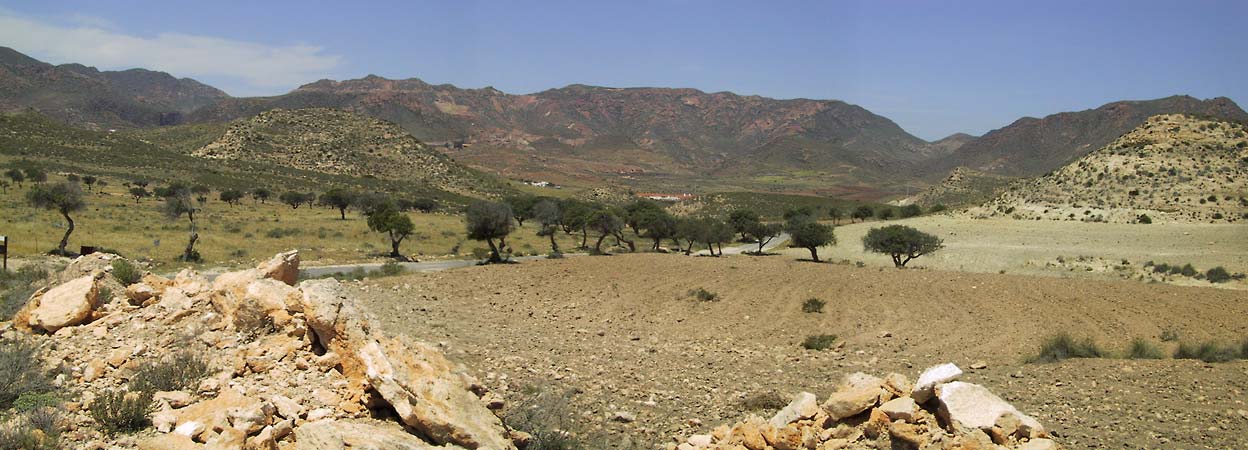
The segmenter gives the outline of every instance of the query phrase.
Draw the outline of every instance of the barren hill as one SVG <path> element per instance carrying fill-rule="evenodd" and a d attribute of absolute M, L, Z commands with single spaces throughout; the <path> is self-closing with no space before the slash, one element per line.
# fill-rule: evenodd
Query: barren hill
<path fill-rule="evenodd" d="M 951 207 L 970 205 L 978 205 L 994 198 L 1011 183 L 1019 180 L 1019 178 L 997 175 L 962 167 L 957 167 L 944 180 L 912 198 L 909 203 L 917 204 L 927 207 L 939 204 Z"/>
<path fill-rule="evenodd" d="M 1021 186 L 1017 185 L 994 200 L 971 212 L 978 215 L 1004 215 L 1028 219 L 1134 222 L 1141 221 L 1141 215 L 1149 216 L 1147 221 L 1222 222 L 1238 222 L 1248 219 L 1248 128 L 1241 124 L 1203 119 L 1184 115 L 1158 115 L 1104 147 L 1081 158 L 1052 173 Z"/>
<path fill-rule="evenodd" d="M 1028 117 L 1022 118 L 1007 126 L 990 132 L 962 146 L 947 157 L 934 161 L 929 167 L 929 175 L 944 174 L 956 167 L 961 166 L 998 174 L 1017 176 L 1037 176 L 1058 168 L 1073 160 L 1105 145 L 1142 124 L 1151 116 L 1162 114 L 1191 114 L 1241 122 L 1248 121 L 1248 114 L 1232 101 L 1224 97 L 1202 100 L 1187 96 L 1174 96 L 1154 100 L 1113 102 L 1091 110 L 1053 114 L 1040 119 Z"/>
<path fill-rule="evenodd" d="M 233 122 L 220 137 L 192 152 L 194 156 L 212 159 L 263 161 L 294 168 L 341 175 L 415 181 L 429 184 L 436 188 L 462 194 L 488 192 L 497 187 L 491 178 L 461 165 L 439 152 L 433 150 L 392 123 L 343 111 L 320 108 L 294 110 L 276 109 Z"/>
<path fill-rule="evenodd" d="M 39 61 L 7 47 L 0 47 L 0 112 L 34 110 L 70 124 L 97 129 L 163 125 L 181 122 L 182 115 L 200 107 L 227 97 L 222 91 L 188 78 L 175 78 L 167 73 L 138 69 L 119 71 L 102 71 L 78 64 L 53 65 Z"/>

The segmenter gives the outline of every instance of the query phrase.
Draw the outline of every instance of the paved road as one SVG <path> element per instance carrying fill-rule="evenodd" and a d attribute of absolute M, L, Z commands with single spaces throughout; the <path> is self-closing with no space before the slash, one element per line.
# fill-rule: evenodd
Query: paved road
<path fill-rule="evenodd" d="M 441 260 L 439 261 L 398 263 L 408 272 L 432 272 L 473 266 L 478 264 L 479 260 Z M 337 273 L 348 273 L 358 268 L 368 271 L 375 271 L 381 269 L 382 263 L 364 263 L 358 264 L 306 267 L 301 269 L 302 277 L 307 278 L 321 277 Z M 723 249 L 725 255 L 737 254 L 757 250 L 757 244 L 744 244 Z M 789 234 L 782 234 L 765 245 L 764 251 L 772 250 L 786 243 L 789 239 Z M 546 259 L 546 256 L 527 256 L 513 258 L 513 260 L 522 262 L 535 260 Z M 566 253 L 565 257 L 572 257 L 585 256 L 585 253 Z M 707 254 L 706 250 L 701 250 L 695 254 L 703 255 Z"/>

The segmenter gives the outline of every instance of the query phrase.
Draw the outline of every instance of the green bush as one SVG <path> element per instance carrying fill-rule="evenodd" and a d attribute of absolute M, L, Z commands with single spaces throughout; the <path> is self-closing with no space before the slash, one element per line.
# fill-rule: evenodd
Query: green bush
<path fill-rule="evenodd" d="M 140 281 L 143 275 L 143 271 L 127 260 L 123 259 L 117 259 L 112 262 L 112 275 L 118 282 L 124 286 L 129 286 Z"/>
<path fill-rule="evenodd" d="M 21 393 L 12 405 L 13 409 L 23 413 L 34 411 L 43 408 L 54 408 L 59 406 L 61 402 L 60 398 L 54 393 L 48 392 L 29 391 Z"/>
<path fill-rule="evenodd" d="M 5 340 L 0 342 L 0 410 L 9 409 L 22 395 L 32 395 L 51 391 L 51 384 L 49 379 L 42 369 L 40 351 L 36 346 L 24 340 Z"/>
<path fill-rule="evenodd" d="M 403 266 L 395 262 L 387 262 L 380 267 L 378 271 L 380 276 L 394 276 L 402 274 L 405 270 Z"/>
<path fill-rule="evenodd" d="M 719 300 L 718 294 L 712 292 L 700 287 L 696 289 L 690 290 L 688 293 L 689 296 L 697 299 L 704 302 L 710 302 Z"/>
<path fill-rule="evenodd" d="M 1151 218 L 1148 215 L 1144 214 L 1140 214 L 1137 219 L 1137 223 L 1142 224 L 1151 224 L 1152 222 Z"/>
<path fill-rule="evenodd" d="M 1227 362 L 1238 358 L 1243 350 L 1224 346 L 1212 341 L 1207 341 L 1198 345 L 1189 343 L 1180 343 L 1174 354 L 1174 359 L 1197 359 L 1208 363 L 1219 362 Z"/>
<path fill-rule="evenodd" d="M 132 432 L 142 430 L 150 424 L 149 415 L 155 411 L 152 392 L 131 392 L 110 389 L 99 392 L 90 407 L 90 416 L 107 434 L 114 434 L 120 432 Z"/>
<path fill-rule="evenodd" d="M 804 348 L 810 350 L 825 350 L 832 347 L 835 343 L 838 337 L 833 334 L 821 334 L 819 335 L 811 335 L 805 338 L 801 345 Z"/>
<path fill-rule="evenodd" d="M 1127 353 L 1127 357 L 1131 359 L 1159 359 L 1163 358 L 1163 353 L 1159 348 L 1144 338 L 1137 338 L 1132 341 Z"/>
<path fill-rule="evenodd" d="M 524 450 L 581 450 L 589 447 L 574 432 L 578 427 L 573 410 L 569 404 L 570 392 L 562 392 L 558 389 L 525 387 L 526 395 L 516 407 L 509 407 L 505 421 L 508 427 L 527 433 L 532 437 Z"/>
<path fill-rule="evenodd" d="M 1048 338 L 1042 343 L 1039 353 L 1026 362 L 1041 363 L 1057 362 L 1070 358 L 1098 358 L 1106 356 L 1105 352 L 1090 338 L 1077 341 L 1067 333 L 1059 333 Z"/>
<path fill-rule="evenodd" d="M 802 311 L 805 313 L 822 313 L 826 302 L 817 298 L 812 297 L 804 301 L 802 305 Z"/>
<path fill-rule="evenodd" d="M 199 382 L 210 373 L 208 365 L 202 357 L 186 352 L 181 352 L 164 359 L 144 362 L 136 369 L 135 374 L 131 377 L 129 386 L 131 391 L 151 393 L 163 391 L 174 391 L 188 389 L 197 387 Z"/>
<path fill-rule="evenodd" d="M 1228 271 L 1222 266 L 1218 266 L 1208 270 L 1205 275 L 1207 280 L 1213 283 L 1220 283 L 1229 281 L 1233 278 Z"/>
<path fill-rule="evenodd" d="M 1193 277 L 1198 273 L 1196 269 L 1189 263 L 1183 266 L 1181 270 L 1181 274 L 1188 277 Z"/>

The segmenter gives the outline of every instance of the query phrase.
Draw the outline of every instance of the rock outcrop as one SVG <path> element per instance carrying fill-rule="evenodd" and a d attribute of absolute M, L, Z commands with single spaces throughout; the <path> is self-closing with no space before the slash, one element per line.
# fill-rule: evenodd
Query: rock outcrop
<path fill-rule="evenodd" d="M 962 376 L 962 371 L 951 363 L 930 368 L 920 376 L 918 384 L 910 386 L 903 375 L 891 374 L 883 379 L 862 373 L 848 374 L 820 408 L 815 405 L 816 395 L 802 392 L 787 406 L 769 420 L 754 416 L 733 425 L 721 425 L 707 434 L 694 435 L 666 447 L 670 450 L 721 450 L 876 449 L 880 448 L 933 450 L 972 449 L 1028 450 L 1061 448 L 1036 420 L 1022 413 L 983 386 L 954 380 Z"/>
<path fill-rule="evenodd" d="M 48 365 L 65 368 L 56 382 L 65 393 L 72 393 L 66 407 L 78 429 L 63 438 L 62 444 L 75 448 L 207 449 L 297 449 L 330 448 L 423 449 L 430 448 L 515 449 L 510 433 L 483 399 L 488 390 L 433 347 L 401 337 L 388 337 L 372 326 L 373 320 L 335 279 L 297 283 L 298 253 L 282 253 L 253 269 L 221 274 L 213 280 L 188 269 L 171 279 L 149 274 L 110 301 L 96 298 L 103 273 L 99 270 L 34 295 L 13 327 L 33 334 L 30 339 L 47 342 L 44 355 Z M 88 412 L 100 391 L 133 388 L 131 380 L 142 365 L 177 357 L 197 359 L 207 366 L 205 377 L 183 390 L 151 392 L 156 406 L 149 430 L 117 440 L 94 429 Z"/>

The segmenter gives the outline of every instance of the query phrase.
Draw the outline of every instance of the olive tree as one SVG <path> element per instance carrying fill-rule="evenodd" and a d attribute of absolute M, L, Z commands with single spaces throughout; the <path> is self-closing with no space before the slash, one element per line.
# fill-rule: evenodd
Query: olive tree
<path fill-rule="evenodd" d="M 387 234 L 391 243 L 390 257 L 401 258 L 400 246 L 402 241 L 406 238 L 413 235 L 415 228 L 413 223 L 407 215 L 393 206 L 389 206 L 373 211 L 367 215 L 367 225 L 373 231 Z"/>
<path fill-rule="evenodd" d="M 322 194 L 319 199 L 319 203 L 324 206 L 335 208 L 340 211 L 340 220 L 346 220 L 345 211 L 354 204 L 357 194 L 348 190 L 339 188 L 335 188 L 327 191 Z"/>
<path fill-rule="evenodd" d="M 747 225 L 744 231 L 744 235 L 747 239 L 755 241 L 758 245 L 758 249 L 755 255 L 763 255 L 765 246 L 771 241 L 783 232 L 783 225 L 776 223 L 770 223 L 754 222 Z"/>
<path fill-rule="evenodd" d="M 623 235 L 623 230 L 625 225 L 620 213 L 609 208 L 603 207 L 599 207 L 590 214 L 586 220 L 588 228 L 599 234 L 594 247 L 593 253 L 598 254 L 605 254 L 602 250 L 601 246 L 606 237 L 611 236 L 615 237 L 618 241 L 626 243 L 629 247 L 631 251 L 635 251 L 635 245 L 633 241 L 626 239 Z"/>
<path fill-rule="evenodd" d="M 61 214 L 67 223 L 66 230 L 56 250 L 58 254 L 63 255 L 67 254 L 65 249 L 69 239 L 75 228 L 75 223 L 70 213 L 82 210 L 85 206 L 81 191 L 76 183 L 62 182 L 47 187 L 37 186 L 31 189 L 27 195 L 28 203 L 37 208 L 54 210 Z"/>
<path fill-rule="evenodd" d="M 129 189 L 129 193 L 134 199 L 137 204 L 141 199 L 151 196 L 151 192 L 146 189 L 138 186 L 134 186 Z"/>
<path fill-rule="evenodd" d="M 313 200 L 314 195 L 309 193 L 304 193 L 293 191 L 285 191 L 279 197 L 280 202 L 292 207 L 292 209 L 298 209 L 298 207 Z"/>
<path fill-rule="evenodd" d="M 806 249 L 810 252 L 813 262 L 820 262 L 818 255 L 818 247 L 836 243 L 834 231 L 832 226 L 819 223 L 810 216 L 797 216 L 791 218 L 786 222 L 785 231 L 791 235 L 791 246 Z"/>
<path fill-rule="evenodd" d="M 652 248 L 655 252 L 660 250 L 661 241 L 665 239 L 672 239 L 677 236 L 679 220 L 676 217 L 664 210 L 660 210 L 648 212 L 641 215 L 637 218 L 639 228 L 643 231 L 640 236 L 654 240 Z"/>
<path fill-rule="evenodd" d="M 851 214 L 851 222 L 855 220 L 863 221 L 874 216 L 874 210 L 869 206 L 865 205 L 861 205 L 856 208 Z"/>
<path fill-rule="evenodd" d="M 201 260 L 199 253 L 195 251 L 194 246 L 199 238 L 195 213 L 199 210 L 194 202 L 192 189 L 180 183 L 175 183 L 162 190 L 165 200 L 163 211 L 166 217 L 171 220 L 176 220 L 186 215 L 189 225 L 189 241 L 180 260 L 190 262 Z"/>
<path fill-rule="evenodd" d="M 524 194 L 509 197 L 503 200 L 511 209 L 513 217 L 519 226 L 523 226 L 523 222 L 533 217 L 534 213 L 533 209 L 538 201 L 538 196 Z"/>
<path fill-rule="evenodd" d="M 88 191 L 92 191 L 94 186 L 96 185 L 99 180 L 98 177 L 91 175 L 85 175 L 82 177 L 82 181 L 87 187 Z"/>
<path fill-rule="evenodd" d="M 661 204 L 656 201 L 650 199 L 642 198 L 634 201 L 624 207 L 625 214 L 623 218 L 627 226 L 633 230 L 634 234 L 641 235 L 644 228 L 642 222 L 667 213 Z"/>
<path fill-rule="evenodd" d="M 759 215 L 752 210 L 744 209 L 738 209 L 733 211 L 729 214 L 728 221 L 734 232 L 739 234 L 742 240 L 746 240 L 750 239 L 748 235 L 747 230 L 761 223 Z"/>
<path fill-rule="evenodd" d="M 935 236 L 920 231 L 911 227 L 902 225 L 890 225 L 884 227 L 870 229 L 863 239 L 864 248 L 868 251 L 890 255 L 896 267 L 902 268 L 910 261 L 920 256 L 931 253 L 943 248 L 943 241 Z"/>
<path fill-rule="evenodd" d="M 4 175 L 20 188 L 22 184 L 26 179 L 25 174 L 20 170 L 15 168 L 11 168 L 6 171 Z"/>
<path fill-rule="evenodd" d="M 586 202 L 573 199 L 565 199 L 559 201 L 559 208 L 561 212 L 560 224 L 566 234 L 571 234 L 579 231 L 581 234 L 581 242 L 579 248 L 583 249 L 587 248 L 588 224 L 588 220 L 590 216 L 597 208 L 593 205 Z"/>
<path fill-rule="evenodd" d="M 34 183 L 42 183 L 47 181 L 47 176 L 46 172 L 38 168 L 25 168 L 23 170 L 26 180 L 30 181 Z"/>
<path fill-rule="evenodd" d="M 244 196 L 243 192 L 233 189 L 229 189 L 219 192 L 219 199 L 224 202 L 230 205 L 237 205 L 241 201 Z"/>
<path fill-rule="evenodd" d="M 513 214 L 509 205 L 505 203 L 484 201 L 479 201 L 469 205 L 466 211 L 466 223 L 468 238 L 475 240 L 487 242 L 490 248 L 488 263 L 499 263 L 503 261 L 500 250 L 506 239 L 513 229 Z M 499 240 L 499 244 L 495 244 L 495 240 Z"/>
<path fill-rule="evenodd" d="M 272 196 L 272 192 L 266 188 L 256 188 L 251 191 L 251 196 L 253 200 L 263 204 Z"/>
<path fill-rule="evenodd" d="M 562 256 L 557 243 L 555 237 L 559 230 L 559 224 L 562 216 L 557 202 L 550 199 L 542 199 L 533 206 L 533 219 L 537 221 L 540 226 L 537 236 L 548 237 L 550 241 L 552 258 L 557 258 Z"/>

